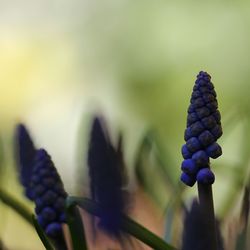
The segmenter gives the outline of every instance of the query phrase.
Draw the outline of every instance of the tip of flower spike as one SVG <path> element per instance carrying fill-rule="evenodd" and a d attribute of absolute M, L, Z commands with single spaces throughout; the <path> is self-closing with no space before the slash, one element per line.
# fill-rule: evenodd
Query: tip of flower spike
<path fill-rule="evenodd" d="M 33 162 L 36 151 L 35 147 L 27 128 L 26 128 L 24 124 L 19 124 L 16 126 L 15 137 L 15 145 L 16 161 L 18 168 L 20 176 L 20 181 L 24 187 L 25 189 L 25 194 L 28 199 L 32 200 L 32 190 L 30 190 L 29 185 L 32 171 L 33 167 Z"/>
<path fill-rule="evenodd" d="M 49 157 L 50 159 L 50 157 L 45 149 L 39 149 L 36 151 L 35 158 L 37 160 L 39 160 L 45 157 Z"/>
<path fill-rule="evenodd" d="M 24 124 L 21 123 L 17 125 L 16 128 L 16 133 L 20 135 L 28 134 L 27 130 Z"/>
<path fill-rule="evenodd" d="M 209 232 L 211 231 L 209 227 L 207 227 L 206 223 L 204 220 L 204 211 L 197 200 L 198 199 L 194 199 L 192 202 L 190 210 L 185 210 L 184 225 L 182 239 L 182 250 L 194 250 L 198 249 L 207 250 L 211 250 L 211 248 L 209 248 L 210 244 L 210 238 L 207 236 L 211 233 Z M 222 250 L 224 249 L 222 236 L 221 234 L 219 221 L 216 218 L 215 224 L 218 243 L 217 248 L 218 250 Z"/>
<path fill-rule="evenodd" d="M 91 128 L 88 155 L 88 162 L 90 182 L 90 188 L 92 199 L 99 203 L 102 205 L 102 209 L 99 226 L 106 232 L 115 236 L 120 233 L 120 224 L 121 214 L 124 210 L 125 204 L 125 193 L 123 189 L 126 182 L 126 173 L 123 160 L 122 149 L 122 137 L 119 138 L 117 147 L 114 147 L 111 142 L 109 135 L 104 123 L 98 118 L 94 118 Z"/>
<path fill-rule="evenodd" d="M 97 116 L 95 117 L 94 118 L 92 124 L 92 133 L 100 134 L 105 135 L 104 123 L 102 118 Z"/>
<path fill-rule="evenodd" d="M 206 72 L 201 70 L 197 76 L 198 79 L 202 78 L 203 79 L 204 78 L 208 80 L 208 82 L 211 78 L 211 76 Z"/>

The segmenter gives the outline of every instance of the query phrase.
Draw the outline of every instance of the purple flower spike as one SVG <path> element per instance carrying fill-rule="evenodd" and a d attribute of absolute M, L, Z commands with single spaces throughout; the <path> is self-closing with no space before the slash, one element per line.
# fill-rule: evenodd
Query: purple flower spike
<path fill-rule="evenodd" d="M 126 193 L 123 188 L 126 184 L 126 177 L 122 153 L 121 140 L 117 148 L 114 147 L 111 142 L 108 134 L 101 119 L 95 118 L 92 124 L 90 138 L 88 156 L 88 162 L 90 182 L 90 188 L 92 199 L 97 202 L 103 207 L 100 216 L 100 221 L 99 226 L 106 232 L 116 236 L 120 236 L 120 231 L 121 215 L 126 208 Z"/>
<path fill-rule="evenodd" d="M 37 151 L 35 157 L 30 186 L 31 189 L 34 190 L 33 195 L 34 201 L 36 206 L 35 210 L 37 217 L 38 222 L 45 231 L 47 235 L 55 240 L 59 241 L 63 238 L 61 226 L 62 222 L 61 218 L 65 217 L 64 205 L 67 195 L 64 189 L 63 184 L 59 175 L 50 157 L 45 150 L 41 149 Z"/>
<path fill-rule="evenodd" d="M 19 172 L 20 181 L 22 184 L 25 190 L 25 195 L 28 199 L 33 200 L 33 192 L 30 188 L 30 181 L 32 173 L 33 165 L 33 161 L 35 156 L 36 150 L 33 142 L 29 133 L 27 129 L 24 124 L 20 124 L 16 127 L 15 142 L 16 159 Z"/>
<path fill-rule="evenodd" d="M 208 73 L 201 71 L 198 75 L 194 85 L 189 107 L 188 110 L 187 125 L 184 136 L 186 144 L 182 146 L 182 154 L 184 159 L 181 168 L 184 173 L 181 177 L 181 179 L 186 185 L 192 186 L 194 180 L 197 181 L 199 176 L 199 182 L 208 184 L 212 184 L 214 181 L 214 177 L 209 167 L 209 157 L 214 159 L 220 156 L 222 153 L 221 147 L 215 141 L 222 135 L 221 118 L 216 97 L 217 96 L 211 81 L 211 77 Z M 199 169 L 206 169 L 207 176 L 202 176 L 197 172 L 206 173 Z M 188 176 L 187 174 L 192 174 L 192 177 Z"/>

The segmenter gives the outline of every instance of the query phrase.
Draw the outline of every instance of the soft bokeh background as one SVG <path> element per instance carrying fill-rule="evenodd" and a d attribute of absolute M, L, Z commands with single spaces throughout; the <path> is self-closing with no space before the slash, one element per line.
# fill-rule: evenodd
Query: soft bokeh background
<path fill-rule="evenodd" d="M 183 142 L 183 133 L 185 126 L 186 113 L 193 84 L 197 73 L 201 70 L 209 72 L 216 87 L 224 130 L 224 135 L 220 142 L 223 146 L 224 154 L 213 166 L 218 180 L 214 186 L 216 211 L 219 216 L 232 211 L 231 206 L 238 199 L 237 190 L 241 189 L 249 169 L 250 137 L 250 105 L 249 101 L 250 77 L 250 8 L 248 1 L 154 1 L 146 0 L 120 1 L 114 0 L 106 1 L 88 0 L 78 1 L 52 0 L 0 1 L 0 129 L 5 153 L 5 177 L 0 180 L 10 192 L 21 199 L 21 189 L 18 185 L 16 174 L 6 169 L 13 169 L 12 149 L 13 143 L 13 130 L 16 123 L 21 121 L 26 123 L 38 146 L 44 147 L 50 152 L 63 179 L 68 192 L 74 194 L 76 190 L 79 165 L 84 165 L 84 154 L 87 143 L 87 130 L 91 115 L 96 112 L 104 114 L 114 135 L 119 128 L 123 131 L 125 139 L 125 155 L 128 167 L 133 170 L 136 149 L 141 138 L 147 129 L 153 129 L 159 138 L 166 164 L 166 168 L 174 182 L 178 184 L 179 168 L 181 160 L 180 149 Z M 39 239 L 29 226 L 15 215 L 12 211 L 1 206 L 0 219 L 0 236 L 9 248 L 16 250 L 42 249 Z M 169 201 L 163 190 L 159 190 L 158 199 L 163 207 Z M 196 193 L 194 189 L 185 192 L 184 198 L 187 200 Z M 156 181 L 151 179 L 151 186 Z"/>

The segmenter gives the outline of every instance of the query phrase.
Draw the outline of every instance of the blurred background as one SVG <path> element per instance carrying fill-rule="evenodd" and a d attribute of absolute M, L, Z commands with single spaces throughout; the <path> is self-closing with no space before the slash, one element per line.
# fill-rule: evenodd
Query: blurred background
<path fill-rule="evenodd" d="M 201 70 L 207 71 L 211 76 L 217 92 L 224 130 L 224 135 L 219 141 L 223 148 L 223 156 L 213 164 L 217 180 L 214 186 L 214 193 L 216 213 L 223 218 L 233 213 L 249 171 L 250 147 L 250 104 L 249 100 L 250 78 L 250 7 L 248 1 L 162 1 L 139 0 L 129 1 L 66 0 L 20 1 L 0 1 L 0 130 L 2 146 L 2 155 L 1 186 L 31 206 L 22 196 L 22 189 L 18 182 L 13 157 L 13 136 L 15 125 L 19 122 L 24 122 L 29 129 L 37 146 L 46 148 L 51 155 L 64 181 L 67 191 L 72 194 L 77 194 L 79 175 L 85 176 L 86 149 L 88 141 L 89 124 L 93 114 L 104 114 L 114 139 L 120 129 L 124 136 L 126 162 L 132 177 L 139 145 L 148 130 L 157 139 L 158 151 L 164 170 L 174 188 L 169 189 L 169 181 L 157 173 L 159 165 L 154 162 L 140 172 L 145 186 L 157 205 L 164 211 L 171 196 L 168 191 L 178 187 L 181 159 L 180 148 L 184 142 L 183 135 L 186 124 L 186 114 L 192 89 L 197 73 Z M 10 249 L 19 250 L 43 249 L 37 236 L 29 225 L 19 218 L 9 209 L 0 205 L 0 237 Z M 183 200 L 187 202 L 196 194 L 194 189 L 183 192 Z M 147 173 L 152 174 L 154 178 L 147 178 Z M 152 190 L 157 182 L 157 187 Z"/>

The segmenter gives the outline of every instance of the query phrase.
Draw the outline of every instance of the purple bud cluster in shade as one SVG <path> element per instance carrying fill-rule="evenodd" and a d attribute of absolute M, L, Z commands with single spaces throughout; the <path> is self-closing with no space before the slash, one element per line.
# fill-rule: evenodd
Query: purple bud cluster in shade
<path fill-rule="evenodd" d="M 27 129 L 23 124 L 19 124 L 16 129 L 16 145 L 15 145 L 17 165 L 19 169 L 19 173 L 20 181 L 24 187 L 25 191 L 25 195 L 28 199 L 32 200 L 32 192 L 30 188 L 30 179 L 33 167 L 33 161 L 36 153 L 36 149 Z"/>
<path fill-rule="evenodd" d="M 222 154 L 222 150 L 219 144 L 216 143 L 217 139 L 222 136 L 221 118 L 220 113 L 218 110 L 218 105 L 216 97 L 216 93 L 209 74 L 205 72 L 201 71 L 198 75 L 194 86 L 189 108 L 188 109 L 187 126 L 184 137 L 186 142 L 182 147 L 182 154 L 184 159 L 181 166 L 182 172 L 181 178 L 182 182 L 189 186 L 193 186 L 196 181 L 205 184 L 213 184 L 215 178 L 213 173 L 210 169 L 210 158 L 216 159 Z"/>
<path fill-rule="evenodd" d="M 99 225 L 101 229 L 114 236 L 120 236 L 121 215 L 126 209 L 126 202 L 127 204 L 126 194 L 124 187 L 126 184 L 126 173 L 123 159 L 121 142 L 119 143 L 118 148 L 115 148 L 111 142 L 107 129 L 106 129 L 104 121 L 97 117 L 93 121 L 91 129 L 88 156 L 88 162 L 90 182 L 90 188 L 92 199 L 97 202 L 102 206 Z"/>
<path fill-rule="evenodd" d="M 37 217 L 38 222 L 45 231 L 48 236 L 55 239 L 61 238 L 62 234 L 62 223 L 65 223 L 65 202 L 67 195 L 64 189 L 63 184 L 57 171 L 50 157 L 45 150 L 41 149 L 37 150 L 33 164 L 33 170 L 32 170 L 30 187 L 32 191 L 32 198 L 36 204 L 35 210 Z"/>

